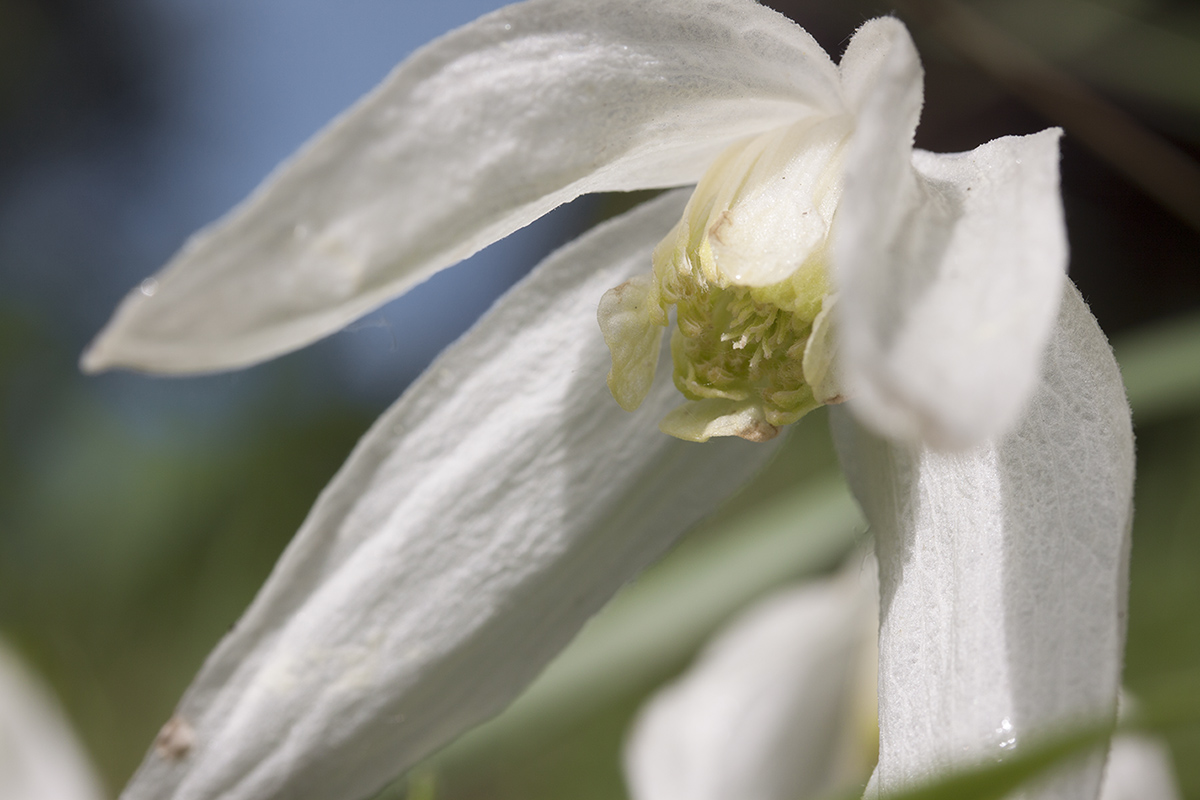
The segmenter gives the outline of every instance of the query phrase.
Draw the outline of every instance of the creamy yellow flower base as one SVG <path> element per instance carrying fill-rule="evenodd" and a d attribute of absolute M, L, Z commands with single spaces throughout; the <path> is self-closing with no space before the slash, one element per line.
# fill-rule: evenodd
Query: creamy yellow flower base
<path fill-rule="evenodd" d="M 653 252 L 653 274 L 640 276 L 608 292 L 599 304 L 598 319 L 614 361 L 607 382 L 616 400 L 629 411 L 638 407 L 648 391 L 656 369 L 661 337 L 669 322 L 668 310 L 675 306 L 677 325 L 671 341 L 675 385 L 689 401 L 666 416 L 659 425 L 663 432 L 691 442 L 732 435 L 756 441 L 767 440 L 814 408 L 843 399 L 833 364 L 834 339 L 831 309 L 835 301 L 827 270 L 827 235 L 840 193 L 841 153 L 849 127 L 841 118 L 786 127 L 734 144 L 715 162 L 698 185 L 679 223 Z"/>

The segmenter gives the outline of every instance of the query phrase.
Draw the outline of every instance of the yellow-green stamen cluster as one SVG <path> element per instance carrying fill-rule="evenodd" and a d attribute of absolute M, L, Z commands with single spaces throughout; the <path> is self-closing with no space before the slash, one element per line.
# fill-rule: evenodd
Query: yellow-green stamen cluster
<path fill-rule="evenodd" d="M 814 259 L 786 280 L 765 287 L 723 286 L 710 282 L 690 257 L 654 265 L 663 307 L 677 306 L 677 326 L 671 341 L 675 386 L 690 400 L 721 398 L 759 405 L 766 422 L 776 427 L 790 424 L 819 405 L 802 369 L 804 352 L 828 288 L 822 259 Z"/>

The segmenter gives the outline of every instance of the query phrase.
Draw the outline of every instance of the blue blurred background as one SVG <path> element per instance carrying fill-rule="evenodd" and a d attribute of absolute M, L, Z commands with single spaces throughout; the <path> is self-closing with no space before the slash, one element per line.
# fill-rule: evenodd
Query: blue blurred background
<path fill-rule="evenodd" d="M 125 374 L 81 377 L 75 359 L 125 293 L 165 262 L 186 237 L 243 198 L 273 167 L 419 45 L 500 5 L 482 0 L 0 0 L 0 631 L 54 685 L 113 794 L 127 778 L 204 656 L 246 605 L 315 497 L 369 423 L 435 355 L 540 258 L 631 198 L 586 198 L 558 211 L 319 344 L 254 369 L 204 378 L 164 379 Z M 926 109 L 917 144 L 936 150 L 963 150 L 1000 135 L 1066 126 L 1062 179 L 1072 242 L 1072 274 L 1110 336 L 1156 353 L 1200 342 L 1192 317 L 1200 308 L 1200 204 L 1171 208 L 1138 181 L 1157 164 L 1137 140 L 1120 164 L 1089 147 L 1088 130 L 1108 129 L 1105 109 L 1120 109 L 1141 133 L 1193 164 L 1200 149 L 1200 13 L 1194 3 L 1166 0 L 991 0 L 970 3 L 1004 40 L 1095 93 L 1103 105 L 1078 111 L 977 58 L 938 22 L 936 3 L 781 1 L 773 5 L 806 27 L 837 57 L 858 23 L 895 10 L 910 23 L 928 70 Z M 1138 419 L 1141 458 L 1129 662 L 1132 684 L 1175 668 L 1200 665 L 1200 631 L 1182 610 L 1199 608 L 1200 391 L 1187 385 Z M 557 742 L 557 772 L 542 755 L 507 759 L 502 771 L 439 783 L 438 797 L 621 797 L 616 758 L 621 732 L 640 695 L 632 695 Z M 1197 737 L 1185 732 L 1174 739 L 1178 760 L 1200 762 Z M 1200 772 L 1182 769 L 1190 796 L 1200 797 Z M 1181 192 L 1198 191 L 1182 173 L 1165 181 Z M 813 445 L 809 458 L 831 467 L 828 447 Z"/>

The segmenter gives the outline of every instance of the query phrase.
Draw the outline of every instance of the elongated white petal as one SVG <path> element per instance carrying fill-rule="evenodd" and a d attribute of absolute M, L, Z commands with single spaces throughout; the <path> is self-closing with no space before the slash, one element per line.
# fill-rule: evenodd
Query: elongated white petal
<path fill-rule="evenodd" d="M 494 12 L 430 44 L 398 67 L 385 82 L 310 142 L 225 219 L 194 237 L 152 283 L 153 295 L 135 289 L 83 359 L 87 369 L 121 366 L 168 372 L 206 371 L 254 363 L 310 343 L 582 193 L 694 183 L 715 154 L 737 138 L 842 107 L 840 84 L 835 65 L 808 34 L 786 18 L 749 0 L 627 2 L 623 0 L 532 0 Z"/>
<path fill-rule="evenodd" d="M 872 742 L 863 741 L 863 727 L 874 733 L 874 674 L 877 594 L 874 575 L 875 561 L 856 558 L 846 574 L 774 595 L 737 619 L 710 644 L 686 675 L 654 697 L 641 713 L 625 749 L 626 776 L 633 800 L 803 800 L 846 788 L 871 766 L 864 757 Z"/>
<path fill-rule="evenodd" d="M 773 448 L 738 441 L 702 447 L 673 440 L 657 432 L 657 419 L 678 400 L 667 376 L 655 384 L 640 411 L 631 415 L 614 403 L 603 382 L 610 360 L 595 321 L 595 306 L 606 289 L 646 269 L 652 247 L 681 211 L 686 196 L 675 192 L 589 234 L 551 257 L 443 356 L 373 427 L 320 499 L 252 607 L 209 660 L 179 707 L 173 731 L 186 731 L 189 746 L 153 750 L 126 792 L 128 800 L 246 800 L 362 797 L 463 730 L 502 709 L 615 591 L 761 466 Z"/>
<path fill-rule="evenodd" d="M 1133 468 L 1131 422 L 1119 372 L 1103 335 L 1073 287 L 1066 292 L 1035 395 L 1017 427 L 1003 437 L 956 454 L 890 444 L 870 434 L 841 409 L 835 409 L 835 438 L 850 483 L 875 531 L 881 583 L 879 788 L 886 793 L 967 761 L 1002 757 L 1031 732 L 1043 732 L 1047 726 L 1114 713 L 1123 649 Z M 1095 800 L 1103 759 L 1096 758 L 1034 796 L 1070 800 Z"/>
<path fill-rule="evenodd" d="M 515 740 L 549 739 L 583 719 L 647 687 L 680 660 L 696 652 L 717 627 L 765 593 L 803 577 L 812 578 L 847 551 L 866 524 L 843 479 L 829 475 L 803 484 L 750 510 L 715 524 L 723 533 L 694 540 L 618 594 L 582 631 L 576 639 L 502 715 L 472 731 L 434 758 L 438 767 L 448 763 L 451 770 L 497 753 Z M 804 436 L 785 441 L 781 448 L 803 450 Z M 775 457 L 783 461 L 788 456 L 782 451 Z"/>
<path fill-rule="evenodd" d="M 838 311 L 844 350 L 843 372 L 858 415 L 878 432 L 947 448 L 966 447 L 1011 428 L 1036 385 L 1040 356 L 1054 324 L 1066 267 L 1066 239 L 1058 188 L 1058 130 L 996 140 L 966 154 L 940 155 L 912 151 L 912 137 L 921 101 L 919 61 L 904 28 L 894 21 L 892 26 L 862 29 L 842 63 L 850 102 L 859 106 L 858 124 L 846 160 L 845 187 L 833 235 L 835 278 L 842 296 Z M 877 41 L 892 33 L 887 51 Z"/>
<path fill-rule="evenodd" d="M 4 645 L 0 641 L 0 796 L 6 800 L 100 800 L 103 796 L 98 779 L 57 702 Z"/>
<path fill-rule="evenodd" d="M 1150 736 L 1134 735 L 1122 735 L 1114 738 L 1111 746 L 1099 800 L 1177 800 L 1181 797 L 1173 771 L 1169 750 L 1164 742 Z"/>

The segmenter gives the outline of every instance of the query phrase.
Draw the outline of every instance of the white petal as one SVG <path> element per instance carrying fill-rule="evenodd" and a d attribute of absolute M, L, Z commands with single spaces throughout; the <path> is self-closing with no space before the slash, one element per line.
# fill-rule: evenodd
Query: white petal
<path fill-rule="evenodd" d="M 1113 739 L 1107 763 L 1099 800 L 1178 800 L 1181 796 L 1175 779 L 1169 750 L 1164 742 L 1152 737 L 1140 735 L 1121 735 Z"/>
<path fill-rule="evenodd" d="M 628 2 L 624 0 L 531 0 L 484 17 L 430 44 L 398 67 L 384 83 L 323 131 L 226 218 L 195 236 L 155 279 L 153 295 L 135 289 L 83 359 L 86 369 L 124 366 L 169 372 L 205 371 L 254 363 L 310 343 L 582 193 L 691 184 L 723 147 L 740 137 L 842 107 L 837 69 L 813 39 L 790 20 L 749 0 Z"/>
<path fill-rule="evenodd" d="M 103 796 L 99 782 L 82 747 L 75 737 L 69 722 L 53 697 L 0 641 L 0 796 L 6 800 L 100 800 Z"/>
<path fill-rule="evenodd" d="M 1055 333 L 1046 355 L 1040 384 L 1025 415 L 1011 433 L 965 452 L 948 454 L 912 446 L 891 445 L 871 435 L 840 408 L 835 409 L 835 436 L 847 475 L 875 532 L 881 575 L 879 788 L 886 793 L 967 761 L 1002 757 L 1029 733 L 1114 711 L 1123 651 L 1133 468 L 1132 432 L 1121 379 L 1107 343 L 1073 286 L 1065 295 Z M 1102 759 L 1096 758 L 1035 796 L 1093 800 L 1099 787 Z"/>
<path fill-rule="evenodd" d="M 856 413 L 877 432 L 948 448 L 964 448 L 1010 428 L 1036 385 L 1041 353 L 1053 327 L 1066 267 L 1066 239 L 1058 188 L 1058 130 L 996 140 L 966 154 L 942 155 L 911 151 L 912 134 L 920 104 L 920 65 L 907 35 L 896 22 L 894 41 L 883 58 L 879 46 L 860 48 L 850 66 L 851 51 L 842 62 L 851 102 L 861 102 L 859 119 L 846 162 L 845 187 L 833 234 L 835 279 L 841 293 L 839 313 L 844 343 L 844 373 Z M 855 43 L 869 33 L 878 40 L 881 31 L 864 26 Z"/>
<path fill-rule="evenodd" d="M 882 17 L 868 21 L 859 28 L 849 42 L 838 67 L 847 104 L 852 112 L 861 116 L 860 127 L 867 126 L 867 135 L 873 137 L 886 132 L 879 123 L 887 123 L 889 133 L 898 133 L 896 145 L 911 145 L 923 102 L 923 73 L 917 53 L 905 26 L 895 17 Z M 888 110 L 893 115 L 885 120 L 879 117 Z"/>
<path fill-rule="evenodd" d="M 654 244 L 681 212 L 687 193 L 673 193 L 595 231 L 551 257 L 438 360 L 374 426 L 326 490 L 251 608 L 208 661 L 178 709 L 177 719 L 192 732 L 187 753 L 152 752 L 126 792 L 127 800 L 252 800 L 362 797 L 460 732 L 503 708 L 617 589 L 664 550 L 676 536 L 733 491 L 768 459 L 773 448 L 737 441 L 699 447 L 660 435 L 655 423 L 678 398 L 665 374 L 635 415 L 621 410 L 603 385 L 609 357 L 595 322 L 595 306 L 606 289 L 644 271 Z"/>
<path fill-rule="evenodd" d="M 769 131 L 730 148 L 716 161 L 698 185 L 687 210 L 688 234 L 704 230 L 703 239 L 711 249 L 712 269 L 711 277 L 702 254 L 699 267 L 720 285 L 767 287 L 785 280 L 806 268 L 811 259 L 823 259 L 826 237 L 840 201 L 843 146 L 853 126 L 851 116 L 844 114 L 816 122 L 807 121 Z"/>
<path fill-rule="evenodd" d="M 877 592 L 874 577 L 874 559 L 855 558 L 846 574 L 772 596 L 733 622 L 708 647 L 684 677 L 655 696 L 641 712 L 626 747 L 625 767 L 632 798 L 641 800 L 803 800 L 846 788 L 847 776 L 851 785 L 871 764 L 862 762 L 864 746 L 859 716 L 870 714 L 867 727 L 874 733 L 873 685 L 863 686 L 863 678 L 874 679 Z"/>
<path fill-rule="evenodd" d="M 465 736 L 435 757 L 435 763 L 456 770 L 459 764 L 474 763 L 515 741 L 539 735 L 543 740 L 645 688 L 699 649 L 712 632 L 758 598 L 800 578 L 812 578 L 849 549 L 865 527 L 860 511 L 840 475 L 810 479 L 746 512 L 716 522 L 720 536 L 695 538 L 621 592 L 583 630 L 506 712 Z M 784 442 L 783 449 L 802 449 L 809 439 L 801 435 Z M 713 531 L 712 520 L 701 524 Z M 787 459 L 786 451 L 775 458 Z"/>

